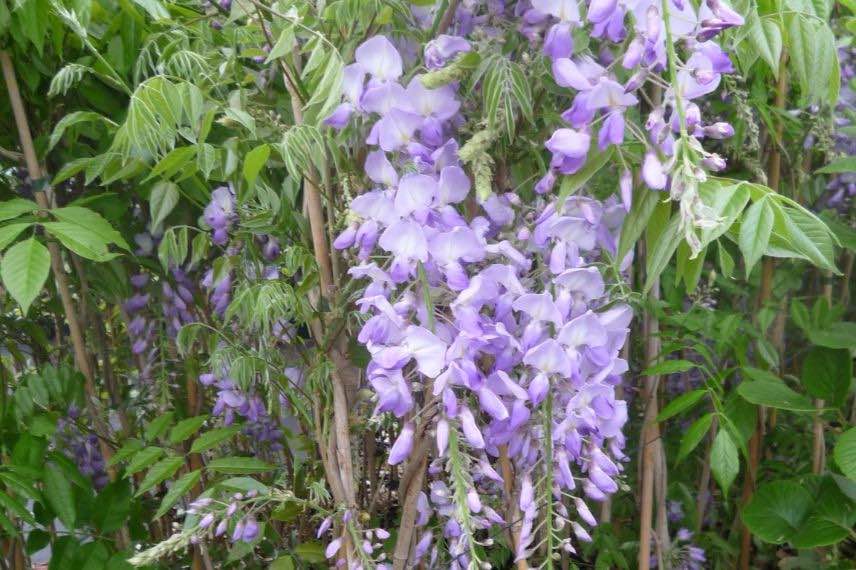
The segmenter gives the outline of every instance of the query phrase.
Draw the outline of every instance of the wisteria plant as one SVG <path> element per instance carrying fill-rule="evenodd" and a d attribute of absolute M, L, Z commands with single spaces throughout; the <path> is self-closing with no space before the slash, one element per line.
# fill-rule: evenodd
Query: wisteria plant
<path fill-rule="evenodd" d="M 0 566 L 11 568 L 339 568 L 353 570 L 532 568 L 848 568 L 856 553 L 856 397 L 852 383 L 856 328 L 851 300 L 854 249 L 853 5 L 815 0 L 307 0 L 133 1 L 0 0 L 0 54 L 6 94 L 0 143 L 0 530 Z"/>

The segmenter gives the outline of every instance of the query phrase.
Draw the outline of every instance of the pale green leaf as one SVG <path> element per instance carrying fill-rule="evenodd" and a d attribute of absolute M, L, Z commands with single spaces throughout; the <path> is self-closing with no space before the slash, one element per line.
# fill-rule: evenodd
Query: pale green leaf
<path fill-rule="evenodd" d="M 0 252 L 10 244 L 26 229 L 32 226 L 32 223 L 26 222 L 21 223 L 14 223 L 0 227 Z"/>
<path fill-rule="evenodd" d="M 738 449 L 728 431 L 721 428 L 715 438 L 712 446 L 710 456 L 711 470 L 716 480 L 723 492 L 727 494 L 728 490 L 739 473 L 739 456 Z"/>
<path fill-rule="evenodd" d="M 834 450 L 834 454 L 835 460 L 844 475 L 850 479 L 856 481 L 856 427 L 852 427 L 842 434 L 839 438 Z"/>
<path fill-rule="evenodd" d="M 149 199 L 149 207 L 152 227 L 154 231 L 158 231 L 162 223 L 175 207 L 178 204 L 180 195 L 177 185 L 171 182 L 159 182 L 153 186 Z"/>
<path fill-rule="evenodd" d="M 21 198 L 13 198 L 13 199 L 1 202 L 0 203 L 0 222 L 18 217 L 24 214 L 28 214 L 34 212 L 38 209 L 38 205 L 33 201 Z"/>
<path fill-rule="evenodd" d="M 30 238 L 14 245 L 7 250 L 0 261 L 0 276 L 8 292 L 20 305 L 24 314 L 26 314 L 31 304 L 41 291 L 50 271 L 50 255 L 46 247 L 34 238 Z"/>
<path fill-rule="evenodd" d="M 768 246 L 774 222 L 774 213 L 765 197 L 750 206 L 743 217 L 740 225 L 739 246 L 744 258 L 747 278 L 754 266 L 760 259 Z"/>

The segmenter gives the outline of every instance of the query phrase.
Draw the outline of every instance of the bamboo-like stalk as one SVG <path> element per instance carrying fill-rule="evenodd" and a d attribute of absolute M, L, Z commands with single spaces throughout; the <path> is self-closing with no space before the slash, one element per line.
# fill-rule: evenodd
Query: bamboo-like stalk
<path fill-rule="evenodd" d="M 764 423 L 764 409 L 760 407 L 755 431 L 749 440 L 749 460 L 742 493 L 742 504 L 744 505 L 753 497 L 763 441 Z M 781 162 L 782 158 L 780 148 L 784 124 L 779 120 L 770 138 L 770 151 L 767 169 L 767 179 L 769 187 L 775 192 L 779 191 L 781 179 Z M 756 311 L 764 307 L 771 298 L 775 264 L 772 258 L 763 259 L 761 283 L 756 305 Z M 788 89 L 787 66 L 787 53 L 783 51 L 779 63 L 779 75 L 775 94 L 774 107 L 783 111 L 786 103 Z M 752 534 L 747 526 L 742 525 L 739 564 L 740 570 L 749 570 L 751 561 L 751 550 Z"/>
<path fill-rule="evenodd" d="M 718 425 L 718 418 L 714 416 L 707 438 L 708 440 L 705 453 L 702 464 L 702 472 L 699 479 L 696 501 L 696 511 L 695 532 L 700 533 L 704 523 L 704 517 L 707 503 L 709 502 L 710 494 L 711 469 L 710 460 L 710 454 Z"/>
<path fill-rule="evenodd" d="M 813 474 L 822 474 L 824 470 L 826 461 L 826 450 L 824 434 L 824 425 L 822 417 L 822 411 L 825 406 L 824 399 L 815 399 L 815 407 L 817 410 L 814 415 L 813 422 L 812 470 Z M 825 276 L 826 280 L 823 290 L 823 295 L 830 309 L 832 308 L 833 288 L 832 273 L 827 271 Z"/>
<path fill-rule="evenodd" d="M 354 470 L 350 442 L 347 393 L 341 373 L 350 367 L 344 352 L 339 350 L 341 343 L 332 342 L 329 354 L 335 370 L 331 372 L 334 419 L 334 436 L 326 453 L 322 451 L 326 475 L 336 500 L 350 508 L 357 507 L 353 478 Z M 304 205 L 309 221 L 311 238 L 315 260 L 318 267 L 321 299 L 329 301 L 332 296 L 334 285 L 332 265 L 327 238 L 320 190 L 309 176 L 303 178 Z M 301 97 L 294 79 L 284 62 L 280 62 L 290 99 L 294 123 L 298 125 L 304 122 Z M 310 327 L 319 346 L 323 338 L 323 322 L 316 322 Z M 272 46 L 272 41 L 259 6 L 255 5 L 260 24 L 268 42 Z M 347 533 L 344 534 L 349 559 L 352 555 Z M 334 462 L 339 465 L 335 470 Z"/>
<path fill-rule="evenodd" d="M 643 390 L 644 416 L 640 445 L 641 462 L 640 489 L 641 502 L 640 509 L 640 524 L 638 562 L 638 570 L 649 570 L 650 566 L 654 503 L 655 497 L 655 485 L 660 462 L 659 452 L 659 428 L 656 418 L 658 411 L 657 389 L 659 381 L 659 376 L 647 376 L 644 380 Z M 643 336 L 645 340 L 645 366 L 651 366 L 660 354 L 659 320 L 647 310 L 643 318 Z M 652 284 L 650 294 L 653 299 L 659 298 L 659 278 Z M 658 523 L 658 551 L 662 552 L 662 547 L 659 543 L 661 530 Z M 640 266 L 644 266 L 644 257 L 640 262 Z M 641 248 L 641 253 L 648 253 Z"/>
<path fill-rule="evenodd" d="M 73 297 L 70 290 L 60 249 L 54 241 L 48 241 L 47 245 L 50 257 L 50 262 L 56 286 L 60 296 L 72 343 L 75 362 L 85 379 L 86 405 L 99 437 L 100 448 L 106 463 L 112 456 L 112 450 L 106 440 L 109 433 L 107 426 L 100 414 L 94 376 L 87 353 L 83 331 Z M 7 51 L 0 51 L 0 62 L 27 168 L 32 179 L 37 180 L 42 179 L 44 175 L 38 160 L 11 58 Z M 34 192 L 35 199 L 41 209 L 50 209 L 50 202 L 44 190 Z M 107 469 L 111 479 L 115 479 L 115 470 Z"/>

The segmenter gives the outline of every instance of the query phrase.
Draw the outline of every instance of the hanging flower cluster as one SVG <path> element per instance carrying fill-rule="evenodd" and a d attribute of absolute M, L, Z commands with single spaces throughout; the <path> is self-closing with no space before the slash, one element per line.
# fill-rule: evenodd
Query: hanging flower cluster
<path fill-rule="evenodd" d="M 618 489 L 624 442 L 621 429 L 627 418 L 626 403 L 615 399 L 615 389 L 628 365 L 619 355 L 632 316 L 629 307 L 609 302 L 607 286 L 596 264 L 604 251 L 614 256 L 622 219 L 630 205 L 631 173 L 625 169 L 618 188 L 621 198 L 600 202 L 581 194 L 562 200 L 538 199 L 527 211 L 513 192 L 470 195 L 470 181 L 459 162 L 456 128 L 464 122 L 455 82 L 435 89 L 425 88 L 418 74 L 402 86 L 403 58 L 388 38 L 376 35 L 357 48 L 355 63 L 345 68 L 344 101 L 326 121 L 341 129 L 357 114 L 368 122 L 366 174 L 376 187 L 351 201 L 351 223 L 333 244 L 340 249 L 355 248 L 359 264 L 349 272 L 356 278 L 370 280 L 357 304 L 370 315 L 358 337 L 373 357 L 366 374 L 377 396 L 376 414 L 389 412 L 402 419 L 402 428 L 390 451 L 389 464 L 407 461 L 424 437 L 434 435 L 436 454 L 428 469 L 430 493 L 419 497 L 417 526 L 427 526 L 435 513 L 440 521 L 452 568 L 477 562 L 474 546 L 477 531 L 520 519 L 515 545 L 517 558 L 527 558 L 545 540 L 549 548 L 575 548 L 553 531 L 568 523 L 579 540 L 591 540 L 585 525 L 597 524 L 583 497 L 599 502 Z M 459 9 L 457 29 L 480 36 L 494 34 L 493 21 L 509 10 L 520 18 L 519 30 L 533 42 L 541 42 L 558 85 L 574 91 L 573 105 L 561 115 L 567 126 L 557 129 L 545 144 L 552 156 L 549 170 L 534 188 L 539 195 L 548 193 L 561 175 L 575 174 L 586 164 L 594 140 L 601 151 L 624 142 L 627 131 L 646 145 L 640 176 L 651 189 L 668 189 L 681 206 L 682 229 L 691 248 L 698 250 L 697 230 L 715 221 L 697 194 L 706 169 L 721 169 L 725 161 L 702 148 L 699 139 L 729 137 L 734 130 L 726 123 L 703 124 L 698 99 L 716 89 L 722 74 L 733 71 L 729 58 L 711 38 L 743 21 L 724 2 L 710 0 L 697 10 L 688 2 L 642 0 L 638 2 L 593 1 L 584 13 L 574 0 L 534 0 L 507 7 L 492 4 L 484 15 L 467 2 Z M 424 66 L 436 72 L 473 47 L 465 37 L 441 35 L 425 47 Z M 497 465 L 507 458 L 516 475 L 515 512 L 499 514 L 486 498 L 501 495 L 506 485 Z M 603 41 L 598 57 L 574 54 L 574 32 L 589 24 L 589 36 Z M 646 98 L 651 109 L 644 132 L 625 117 Z M 413 557 L 425 556 L 433 539 L 430 530 L 421 535 Z M 681 41 L 687 61 L 678 60 L 675 43 Z M 538 530 L 540 516 L 547 520 L 546 529 Z"/>
<path fill-rule="evenodd" d="M 93 434 L 84 435 L 76 424 L 81 412 L 78 407 L 72 404 L 68 409 L 66 417 L 58 418 L 54 438 L 56 446 L 70 459 L 74 461 L 80 473 L 91 479 L 96 489 L 101 489 L 109 483 L 109 477 L 106 470 L 106 465 L 100 447 L 97 435 Z"/>
<path fill-rule="evenodd" d="M 413 454 L 416 441 L 433 431 L 437 458 L 429 468 L 431 495 L 420 497 L 418 526 L 427 525 L 433 511 L 443 523 L 443 535 L 453 568 L 467 568 L 474 559 L 475 532 L 504 524 L 504 517 L 488 504 L 490 496 L 499 496 L 504 482 L 495 466 L 501 454 L 506 453 L 524 482 L 518 494 L 524 521 L 516 555 L 527 558 L 533 546 L 536 507 L 533 472 L 556 473 L 545 492 L 548 497 L 574 493 L 577 516 L 557 508 L 556 519 L 568 519 L 581 539 L 590 538 L 576 518 L 595 523 L 579 492 L 599 501 L 617 490 L 626 408 L 613 391 L 627 365 L 619 356 L 632 312 L 625 305 L 606 307 L 606 287 L 598 269 L 591 265 L 604 245 L 613 247 L 624 208 L 616 203 L 603 204 L 582 196 L 540 206 L 540 216 L 521 207 L 515 193 L 482 196 L 479 215 L 467 215 L 465 206 L 471 206 L 470 181 L 459 162 L 453 127 L 462 121 L 454 85 L 427 90 L 417 74 L 405 88 L 397 82 L 403 73 L 401 56 L 387 37 L 375 36 L 356 49 L 356 63 L 346 68 L 346 102 L 328 122 L 341 127 L 355 110 L 373 121 L 366 142 L 374 147 L 365 160 L 366 175 L 378 187 L 355 198 L 351 204 L 352 223 L 335 242 L 337 249 L 356 248 L 360 264 L 349 271 L 355 278 L 370 280 L 357 304 L 371 315 L 358 335 L 373 357 L 366 374 L 377 395 L 376 413 L 390 412 L 405 421 L 390 451 L 389 464 L 400 464 Z M 414 388 L 423 394 L 422 424 L 416 426 Z M 415 556 L 426 554 L 432 539 L 431 531 L 421 534 Z M 470 47 L 463 38 L 443 38 L 443 45 L 466 51 Z M 428 51 L 433 65 L 447 57 L 432 43 Z"/>
<path fill-rule="evenodd" d="M 593 129 L 598 126 L 597 142 L 600 149 L 622 144 L 627 130 L 646 148 L 641 174 L 648 188 L 668 191 L 681 208 L 681 230 L 695 255 L 701 248 L 697 230 L 717 224 L 716 216 L 699 200 L 698 185 L 706 179 L 705 169 L 716 171 L 725 167 L 724 158 L 703 149 L 699 141 L 704 138 L 719 139 L 730 137 L 734 131 L 730 124 L 722 122 L 704 124 L 700 107 L 696 101 L 718 89 L 722 74 L 734 72 L 730 58 L 713 39 L 720 31 L 743 24 L 743 18 L 721 0 L 705 0 L 696 11 L 692 3 L 679 0 L 646 0 L 626 2 L 595 0 L 590 3 L 584 20 L 576 0 L 532 0 L 532 8 L 524 13 L 521 29 L 532 39 L 538 38 L 537 28 L 547 26 L 543 48 L 552 61 L 553 75 L 558 85 L 575 91 L 572 105 L 561 117 L 571 127 L 557 129 L 546 145 L 552 154 L 551 169 L 536 187 L 543 192 L 551 188 L 558 174 L 573 174 L 586 164 Z M 605 40 L 597 59 L 584 55 L 574 55 L 572 31 L 587 24 L 591 25 L 590 37 Z M 647 96 L 651 108 L 643 131 L 625 120 L 626 110 L 636 106 Z M 675 47 L 678 42 L 684 47 L 686 61 L 679 60 Z M 645 87 L 657 86 L 659 100 L 651 101 L 653 92 L 645 93 Z M 614 53 L 610 45 L 627 46 L 622 53 Z M 628 31 L 628 12 L 631 16 Z"/>

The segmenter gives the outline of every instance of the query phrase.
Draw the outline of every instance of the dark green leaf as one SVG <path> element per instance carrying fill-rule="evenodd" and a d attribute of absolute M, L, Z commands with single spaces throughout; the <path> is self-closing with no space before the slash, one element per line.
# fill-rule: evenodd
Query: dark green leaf
<path fill-rule="evenodd" d="M 200 453 L 216 446 L 233 437 L 241 431 L 241 427 L 237 425 L 234 425 L 212 430 L 204 433 L 194 441 L 191 447 L 191 453 Z"/>
<path fill-rule="evenodd" d="M 166 451 L 162 448 L 158 447 L 147 447 L 134 454 L 125 472 L 127 477 L 146 468 L 156 462 Z"/>
<path fill-rule="evenodd" d="M 248 474 L 274 470 L 274 466 L 254 457 L 226 457 L 213 460 L 206 466 L 211 471 L 229 474 Z"/>
<path fill-rule="evenodd" d="M 678 463 L 685 458 L 695 449 L 709 431 L 713 421 L 714 415 L 709 413 L 703 416 L 694 422 L 682 437 L 677 458 Z"/>
<path fill-rule="evenodd" d="M 744 381 L 737 388 L 738 393 L 749 402 L 759 405 L 798 412 L 814 412 L 815 408 L 810 399 L 792 390 L 780 381 Z"/>
<path fill-rule="evenodd" d="M 645 369 L 642 373 L 643 376 L 649 376 L 664 375 L 685 372 L 697 368 L 699 365 L 693 362 L 685 360 L 666 360 Z"/>
<path fill-rule="evenodd" d="M 76 520 L 76 509 L 73 491 L 69 480 L 63 471 L 52 462 L 45 463 L 43 478 L 44 484 L 43 493 L 48 503 L 57 516 L 67 529 L 74 529 Z"/>
<path fill-rule="evenodd" d="M 135 493 L 135 497 L 139 497 L 150 489 L 166 480 L 174 475 L 177 470 L 185 463 L 182 457 L 175 457 L 167 457 L 151 467 Z"/>
<path fill-rule="evenodd" d="M 174 482 L 170 489 L 166 494 L 157 511 L 153 517 L 153 520 L 159 518 L 165 514 L 199 481 L 202 471 L 197 469 L 186 474 Z"/>
<path fill-rule="evenodd" d="M 843 349 L 832 349 L 816 346 L 811 348 L 803 362 L 801 378 L 803 384 L 810 395 L 824 400 L 835 407 L 841 404 L 849 391 L 853 373 L 852 360 L 849 350 Z"/>
<path fill-rule="evenodd" d="M 172 428 L 169 435 L 169 441 L 173 444 L 179 443 L 185 440 L 198 431 L 198 430 L 204 423 L 208 417 L 207 415 L 202 415 L 200 416 L 192 417 L 181 421 Z"/>
<path fill-rule="evenodd" d="M 690 409 L 696 405 L 707 394 L 707 390 L 703 389 L 699 389 L 680 395 L 663 408 L 657 417 L 657 422 L 662 422 Z"/>
<path fill-rule="evenodd" d="M 757 536 L 766 542 L 777 544 L 783 543 L 799 529 L 807 515 L 812 505 L 812 496 L 802 485 L 788 481 L 774 481 L 760 487 L 742 512 L 742 518 L 747 527 Z"/>

